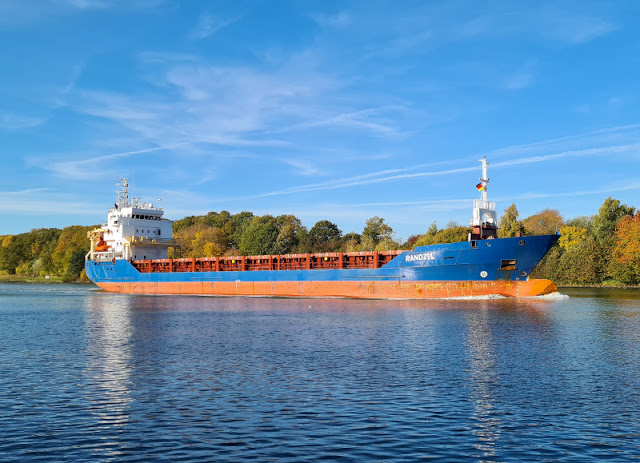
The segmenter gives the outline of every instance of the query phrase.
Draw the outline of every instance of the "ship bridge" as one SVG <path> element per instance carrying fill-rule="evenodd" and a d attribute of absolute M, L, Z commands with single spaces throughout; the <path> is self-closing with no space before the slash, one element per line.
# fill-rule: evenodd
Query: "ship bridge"
<path fill-rule="evenodd" d="M 142 201 L 138 198 L 129 198 L 129 183 L 127 178 L 118 179 L 117 185 L 121 187 L 117 194 L 117 199 L 114 205 L 108 212 L 107 221 L 99 228 L 91 231 L 87 234 L 91 241 L 91 250 L 87 255 L 87 259 L 103 261 L 117 259 L 133 260 L 138 259 L 163 259 L 168 257 L 168 248 L 177 246 L 172 235 L 172 221 L 163 218 L 164 209 Z"/>

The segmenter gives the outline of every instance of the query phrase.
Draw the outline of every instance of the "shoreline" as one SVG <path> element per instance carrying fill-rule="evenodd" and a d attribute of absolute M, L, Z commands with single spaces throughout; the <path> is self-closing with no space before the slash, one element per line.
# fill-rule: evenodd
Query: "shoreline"
<path fill-rule="evenodd" d="M 52 284 L 91 284 L 91 281 L 87 280 L 81 280 L 63 281 L 62 277 L 53 277 L 46 279 L 43 277 L 28 277 L 12 275 L 0 275 L 0 283 L 17 283 Z"/>

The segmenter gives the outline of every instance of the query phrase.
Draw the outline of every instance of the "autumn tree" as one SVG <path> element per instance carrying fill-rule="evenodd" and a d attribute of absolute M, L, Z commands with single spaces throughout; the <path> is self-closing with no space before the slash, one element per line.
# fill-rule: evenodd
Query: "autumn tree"
<path fill-rule="evenodd" d="M 61 233 L 55 250 L 52 256 L 53 263 L 58 275 L 61 275 L 65 281 L 70 281 L 79 278 L 84 266 L 84 258 L 90 247 L 90 243 L 87 237 L 87 232 L 95 227 L 71 226 L 63 229 Z"/>
<path fill-rule="evenodd" d="M 207 229 L 205 225 L 199 222 L 192 222 L 193 224 L 187 227 L 181 228 L 176 232 L 174 232 L 173 238 L 180 246 L 181 255 L 170 251 L 169 257 L 173 258 L 181 256 L 185 257 L 193 257 L 194 252 L 193 249 L 193 245 L 196 244 L 196 235 L 201 232 Z"/>
<path fill-rule="evenodd" d="M 213 227 L 209 228 L 205 227 L 196 232 L 191 244 L 191 248 L 188 257 L 213 257 L 222 256 L 225 252 L 227 248 L 228 238 L 223 229 L 219 227 Z"/>
<path fill-rule="evenodd" d="M 501 238 L 518 236 L 524 232 L 524 226 L 521 220 L 519 220 L 519 214 L 515 204 L 513 202 L 502 214 L 499 222 L 498 237 Z"/>
<path fill-rule="evenodd" d="M 22 260 L 21 255 L 22 253 L 14 235 L 5 235 L 0 246 L 0 269 L 5 271 L 10 274 L 15 274 L 17 268 L 20 264 Z"/>
<path fill-rule="evenodd" d="M 410 235 L 405 242 L 405 243 L 402 244 L 401 248 L 406 250 L 407 249 L 412 249 L 415 247 L 416 243 L 420 237 L 420 235 L 416 234 L 412 235 Z"/>
<path fill-rule="evenodd" d="M 571 226 L 565 226 L 560 229 L 560 237 L 557 243 L 565 250 L 570 249 L 586 239 L 587 235 L 587 229 L 579 227 Z"/>
<path fill-rule="evenodd" d="M 559 212 L 554 209 L 546 209 L 523 220 L 525 231 L 528 235 L 543 235 L 554 234 L 563 224 L 563 219 Z"/>
<path fill-rule="evenodd" d="M 611 259 L 609 263 L 609 273 L 616 279 L 627 284 L 636 284 L 640 283 L 640 215 L 636 214 L 635 216 L 627 215 L 622 218 L 619 222 L 613 238 L 613 246 L 611 249 Z"/>

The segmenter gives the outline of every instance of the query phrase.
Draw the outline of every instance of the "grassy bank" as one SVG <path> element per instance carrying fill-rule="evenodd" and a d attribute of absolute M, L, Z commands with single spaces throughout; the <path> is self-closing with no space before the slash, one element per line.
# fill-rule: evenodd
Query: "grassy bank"
<path fill-rule="evenodd" d="M 25 276 L 4 274 L 0 273 L 0 283 L 16 282 L 17 283 L 54 283 L 52 284 L 61 283 L 79 283 L 83 284 L 92 283 L 87 279 L 80 279 L 72 281 L 63 281 L 63 278 L 58 276 L 50 276 L 48 279 L 44 277 L 40 276 Z"/>

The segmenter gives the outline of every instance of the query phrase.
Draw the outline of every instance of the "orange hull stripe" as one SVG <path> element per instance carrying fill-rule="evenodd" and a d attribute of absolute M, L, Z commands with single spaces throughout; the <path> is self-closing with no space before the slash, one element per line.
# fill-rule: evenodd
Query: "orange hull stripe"
<path fill-rule="evenodd" d="M 104 291 L 120 293 L 243 296 L 319 297 L 336 297 L 378 299 L 416 299 L 500 295 L 508 297 L 528 297 L 542 295 L 557 291 L 556 285 L 549 280 L 501 281 L 426 281 L 404 282 L 391 281 L 377 282 L 329 281 L 269 282 L 107 282 L 97 283 Z"/>

